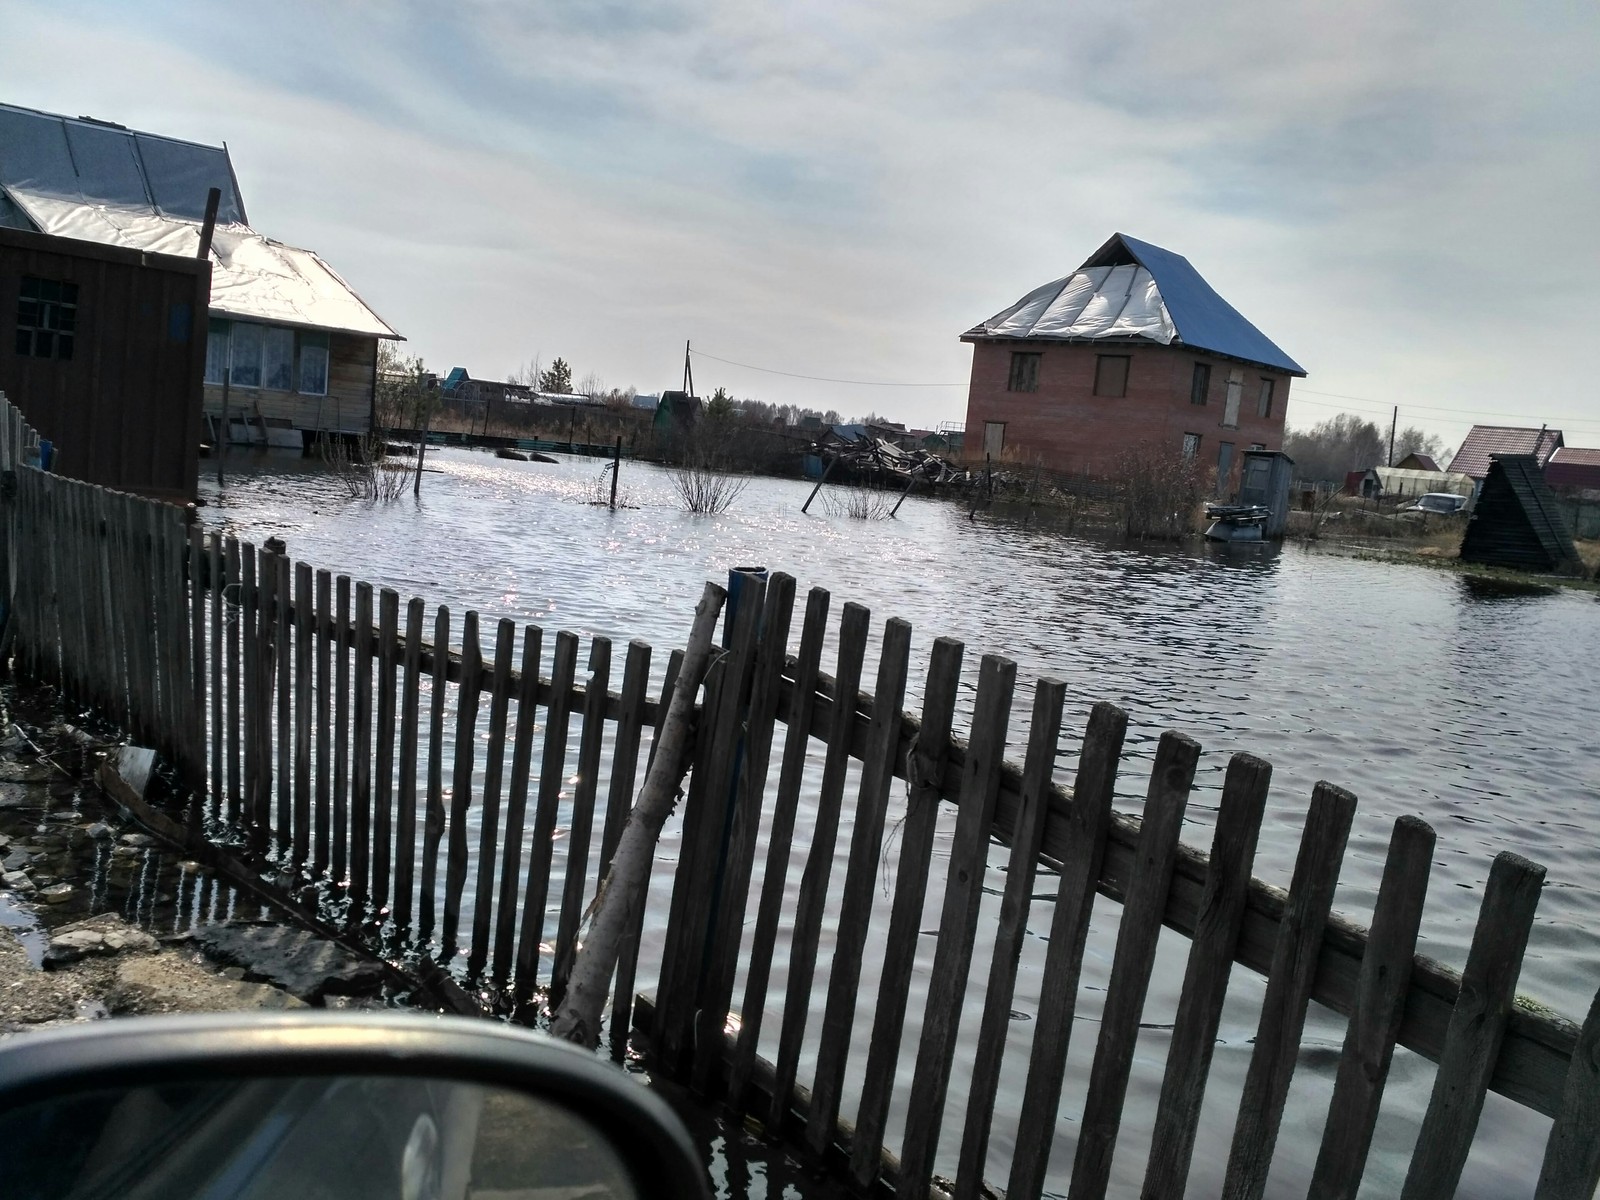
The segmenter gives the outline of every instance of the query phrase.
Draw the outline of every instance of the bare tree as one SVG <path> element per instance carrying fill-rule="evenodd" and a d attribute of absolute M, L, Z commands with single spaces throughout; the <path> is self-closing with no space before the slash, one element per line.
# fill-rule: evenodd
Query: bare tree
<path fill-rule="evenodd" d="M 1296 473 L 1300 478 L 1316 482 L 1342 483 L 1349 472 L 1387 464 L 1388 440 L 1385 432 L 1374 423 L 1348 413 L 1341 413 L 1306 430 L 1287 430 L 1283 448 L 1295 462 Z"/>

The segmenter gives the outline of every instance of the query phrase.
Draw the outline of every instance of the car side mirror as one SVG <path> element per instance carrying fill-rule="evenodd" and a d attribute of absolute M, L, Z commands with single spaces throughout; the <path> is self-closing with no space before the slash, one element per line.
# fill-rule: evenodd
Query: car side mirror
<path fill-rule="evenodd" d="M 627 1200 L 648 1196 L 709 1197 L 707 1176 L 684 1127 L 663 1101 L 624 1073 L 567 1044 L 488 1021 L 400 1014 L 276 1013 L 130 1018 L 22 1035 L 0 1045 L 0 1177 L 13 1200 L 470 1200 L 563 1197 Z"/>

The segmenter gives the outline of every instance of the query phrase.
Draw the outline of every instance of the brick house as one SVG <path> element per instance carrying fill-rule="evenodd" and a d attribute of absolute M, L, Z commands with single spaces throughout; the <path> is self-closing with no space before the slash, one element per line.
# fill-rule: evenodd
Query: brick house
<path fill-rule="evenodd" d="M 967 457 L 1041 464 L 1057 470 L 1094 475 L 1112 474 L 1119 456 L 1132 448 L 1167 447 L 1216 470 L 1219 495 L 1233 492 L 1241 453 L 1251 448 L 1281 450 L 1290 381 L 1307 373 L 1216 293 L 1182 256 L 1117 233 L 1073 274 L 1035 289 L 1015 304 L 961 335 L 974 348 L 966 426 Z"/>

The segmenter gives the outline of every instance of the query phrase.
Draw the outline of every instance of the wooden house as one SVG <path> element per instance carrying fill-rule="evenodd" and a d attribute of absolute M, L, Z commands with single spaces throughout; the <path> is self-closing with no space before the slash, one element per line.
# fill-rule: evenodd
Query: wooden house
<path fill-rule="evenodd" d="M 1155 449 L 1197 461 L 1215 475 L 1219 494 L 1235 487 L 1241 453 L 1249 449 L 1281 450 L 1290 381 L 1307 373 L 1211 288 L 1183 256 L 1117 233 L 1069 276 L 1039 287 L 960 336 L 974 346 L 964 453 L 970 458 L 1028 462 L 1075 473 L 1114 475 L 1127 452 Z"/>
<path fill-rule="evenodd" d="M 88 482 L 182 503 L 195 498 L 201 425 L 201 383 L 206 351 L 206 311 L 211 272 L 205 259 L 165 255 L 0 227 L 0 389 L 55 449 L 52 471 Z"/>
<path fill-rule="evenodd" d="M 399 338 L 317 254 L 265 237 L 250 225 L 228 150 L 132 130 L 111 123 L 0 105 L 0 225 L 144 252 L 192 258 L 197 253 L 208 190 L 217 188 L 222 195 L 210 253 L 211 279 L 205 342 L 203 409 L 215 435 L 226 407 L 234 438 L 298 447 L 317 434 L 363 435 L 371 429 L 375 404 L 378 341 Z"/>

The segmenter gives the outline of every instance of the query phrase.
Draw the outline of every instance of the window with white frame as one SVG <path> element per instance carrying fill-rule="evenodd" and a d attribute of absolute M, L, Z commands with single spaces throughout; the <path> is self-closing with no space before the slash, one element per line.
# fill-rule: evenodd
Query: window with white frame
<path fill-rule="evenodd" d="M 301 394 L 321 396 L 327 393 L 329 357 L 329 337 L 325 332 L 305 331 L 299 334 L 299 366 L 297 389 Z"/>
<path fill-rule="evenodd" d="M 327 395 L 329 367 L 329 335 L 322 331 L 297 331 L 289 328 L 218 318 L 209 319 L 204 382 L 219 385 L 224 382 L 225 372 L 231 367 L 232 386 L 290 391 L 316 396 Z"/>

